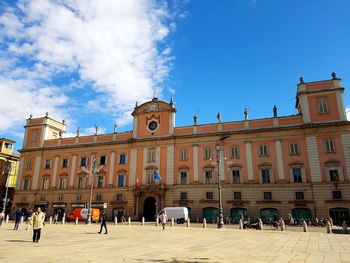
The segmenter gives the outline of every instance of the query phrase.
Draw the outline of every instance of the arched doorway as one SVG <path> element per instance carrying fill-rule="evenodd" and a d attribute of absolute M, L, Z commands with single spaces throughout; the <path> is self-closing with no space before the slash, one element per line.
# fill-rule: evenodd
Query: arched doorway
<path fill-rule="evenodd" d="M 207 208 L 203 208 L 202 213 L 203 218 L 205 218 L 207 222 L 212 222 L 217 219 L 217 218 L 219 214 L 219 212 L 217 208 L 211 207 L 205 207 Z"/>
<path fill-rule="evenodd" d="M 260 209 L 260 216 L 263 221 L 263 222 L 270 223 L 275 220 L 278 219 L 279 219 L 279 214 L 278 209 L 274 208 L 264 208 Z"/>
<path fill-rule="evenodd" d="M 145 199 L 144 204 L 143 215 L 145 219 L 145 221 L 153 221 L 155 220 L 156 210 L 156 199 L 153 197 L 149 197 Z"/>
<path fill-rule="evenodd" d="M 233 221 L 233 223 L 238 223 L 241 218 L 244 220 L 246 220 L 248 219 L 248 215 L 247 210 L 246 208 L 236 207 L 238 208 L 231 208 L 231 217 Z"/>
<path fill-rule="evenodd" d="M 347 208 L 339 207 L 337 208 L 333 208 L 329 209 L 329 213 L 331 218 L 332 218 L 333 222 L 333 224 L 337 225 L 341 225 L 345 220 L 348 224 L 350 220 L 349 211 L 349 209 Z"/>
<path fill-rule="evenodd" d="M 292 215 L 294 219 L 299 220 L 311 220 L 312 218 L 311 210 L 307 208 L 296 208 L 292 210 Z"/>

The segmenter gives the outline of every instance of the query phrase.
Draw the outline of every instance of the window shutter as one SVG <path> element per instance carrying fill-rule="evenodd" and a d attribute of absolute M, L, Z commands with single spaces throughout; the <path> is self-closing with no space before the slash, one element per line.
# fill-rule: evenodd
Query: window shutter
<path fill-rule="evenodd" d="M 129 155 L 125 154 L 125 163 L 128 163 L 128 156 Z"/>
<path fill-rule="evenodd" d="M 120 154 L 118 154 L 117 157 L 117 163 L 120 164 Z"/>

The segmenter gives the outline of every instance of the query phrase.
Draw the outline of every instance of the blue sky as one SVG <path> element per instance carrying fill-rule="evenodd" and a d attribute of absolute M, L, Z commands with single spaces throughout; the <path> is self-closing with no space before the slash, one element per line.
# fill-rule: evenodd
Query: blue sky
<path fill-rule="evenodd" d="M 35 117 L 44 116 L 47 111 L 52 118 L 67 119 L 67 136 L 73 136 L 78 126 L 86 134 L 92 133 L 94 124 L 99 125 L 104 133 L 112 132 L 115 119 L 120 132 L 132 129 L 130 113 L 136 101 L 142 103 L 152 97 L 154 87 L 159 98 L 168 102 L 173 95 L 177 111 L 176 126 L 192 125 L 194 114 L 198 115 L 199 124 L 216 122 L 216 113 L 221 112 L 223 121 L 243 120 L 243 109 L 248 107 L 250 119 L 272 117 L 272 108 L 276 103 L 279 116 L 296 114 L 294 107 L 297 83 L 301 75 L 307 81 L 330 79 L 334 70 L 341 79 L 344 87 L 350 87 L 350 2 L 345 0 L 328 1 L 228 0 L 203 0 L 158 2 L 149 0 L 111 1 L 51 1 L 4 1 L 0 6 L 0 90 L 5 96 L 1 105 L 0 136 L 17 140 L 17 148 L 21 148 L 25 121 L 31 113 Z M 350 92 L 346 88 L 344 96 L 346 108 L 350 108 Z"/>

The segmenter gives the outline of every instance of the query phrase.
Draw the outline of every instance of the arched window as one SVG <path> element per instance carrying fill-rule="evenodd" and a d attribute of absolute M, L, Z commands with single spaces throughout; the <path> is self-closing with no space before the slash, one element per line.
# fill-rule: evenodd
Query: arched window
<path fill-rule="evenodd" d="M 68 175 L 65 173 L 59 176 L 59 186 L 58 184 L 59 189 L 67 189 L 68 183 Z"/>
<path fill-rule="evenodd" d="M 50 184 L 50 175 L 44 175 L 42 178 L 42 183 L 41 187 L 42 185 L 41 189 L 44 190 L 49 190 Z"/>

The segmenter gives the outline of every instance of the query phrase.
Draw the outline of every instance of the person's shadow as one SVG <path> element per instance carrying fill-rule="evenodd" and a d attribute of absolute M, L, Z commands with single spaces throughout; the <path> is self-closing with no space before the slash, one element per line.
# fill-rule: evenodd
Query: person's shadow
<path fill-rule="evenodd" d="M 7 242 L 15 242 L 22 243 L 27 242 L 31 242 L 33 241 L 25 240 L 4 240 Z"/>

